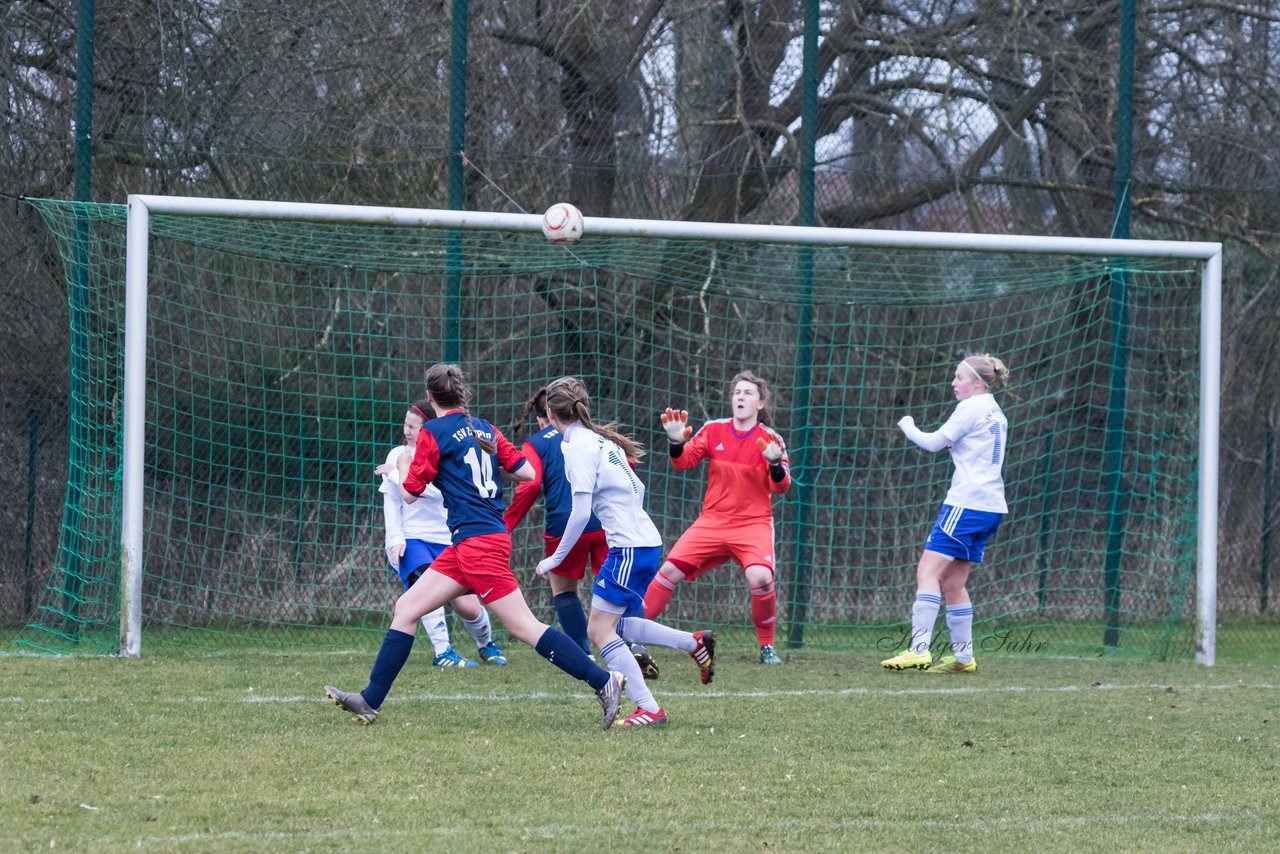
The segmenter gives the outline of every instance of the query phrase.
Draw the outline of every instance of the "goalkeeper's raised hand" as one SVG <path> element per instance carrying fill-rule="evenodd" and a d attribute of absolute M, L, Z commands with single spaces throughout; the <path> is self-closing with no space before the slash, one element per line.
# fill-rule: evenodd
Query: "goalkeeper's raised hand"
<path fill-rule="evenodd" d="M 692 428 L 687 424 L 689 415 L 687 411 L 668 408 L 660 416 L 664 429 L 671 444 L 681 444 L 688 440 L 692 433 Z"/>
<path fill-rule="evenodd" d="M 778 464 L 781 460 L 784 452 L 784 448 L 780 440 L 773 436 L 766 437 L 758 437 L 757 444 L 765 460 L 772 466 Z"/>

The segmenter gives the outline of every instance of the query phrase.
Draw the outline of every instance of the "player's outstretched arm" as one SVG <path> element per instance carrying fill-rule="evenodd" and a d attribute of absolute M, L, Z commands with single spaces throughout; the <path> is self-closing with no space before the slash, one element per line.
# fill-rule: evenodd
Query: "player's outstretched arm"
<path fill-rule="evenodd" d="M 535 571 L 537 575 L 544 576 L 561 563 L 576 544 L 590 519 L 592 503 L 591 492 L 573 492 L 572 497 L 572 507 L 560 541 L 554 553 L 538 563 Z"/>
<path fill-rule="evenodd" d="M 520 451 L 527 461 L 534 475 L 532 480 L 519 482 L 510 503 L 504 513 L 504 521 L 510 534 L 533 506 L 541 490 L 543 471 L 542 461 L 536 450 L 531 444 L 526 442 Z"/>
<path fill-rule="evenodd" d="M 941 430 L 928 433 L 921 431 L 916 425 L 912 416 L 908 415 L 899 420 L 898 426 L 909 440 L 926 451 L 935 452 L 942 450 L 948 446 L 950 442 Z"/>
<path fill-rule="evenodd" d="M 384 549 L 392 569 L 396 569 L 405 550 L 406 542 L 403 530 L 402 517 L 402 511 L 403 503 L 399 494 L 400 488 L 398 484 L 393 484 L 395 493 L 388 491 L 383 493 L 383 506 L 385 529 Z"/>
<path fill-rule="evenodd" d="M 405 487 L 405 482 L 411 468 L 413 455 L 407 454 L 401 454 L 396 461 L 398 481 L 402 501 L 406 504 L 410 504 L 415 503 L 418 499 L 419 495 L 411 492 Z"/>

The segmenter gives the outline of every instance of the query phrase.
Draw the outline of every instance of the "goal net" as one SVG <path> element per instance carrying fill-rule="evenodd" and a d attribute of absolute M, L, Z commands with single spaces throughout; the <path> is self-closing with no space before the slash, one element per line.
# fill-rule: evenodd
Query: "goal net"
<path fill-rule="evenodd" d="M 386 564 L 376 466 L 397 441 L 405 405 L 424 394 L 424 368 L 438 360 L 462 363 L 474 390 L 473 411 L 506 428 L 536 388 L 565 373 L 585 379 L 600 419 L 618 419 L 653 452 L 640 462 L 649 508 L 668 548 L 698 514 L 707 472 L 672 469 L 657 414 L 669 405 L 690 410 L 692 423 L 729 416 L 729 380 L 743 368 L 764 376 L 774 388 L 774 423 L 788 444 L 796 486 L 775 505 L 780 645 L 876 651 L 903 637 L 915 588 L 914 567 L 952 473 L 947 453 L 927 454 L 906 441 L 894 425 L 908 413 L 926 430 L 938 429 L 954 405 L 948 380 L 965 353 L 990 351 L 1010 365 L 1011 382 L 998 396 L 1011 425 L 1004 477 L 1011 511 L 970 580 L 978 650 L 1070 656 L 1110 653 L 1162 658 L 1212 655 L 1212 581 L 1216 482 L 1216 404 L 1203 411 L 1202 381 L 1216 388 L 1215 244 L 1066 240 L 591 219 L 581 242 L 555 246 L 540 236 L 537 216 L 132 197 L 147 230 L 127 240 L 127 206 L 33 201 L 58 241 L 70 293 L 72 369 L 70 468 L 60 549 L 38 609 L 19 642 L 34 651 L 136 654 L 138 638 L 195 648 L 233 645 L 377 643 L 401 586 Z M 743 573 L 728 564 L 680 587 L 663 619 L 681 627 L 715 626 L 730 643 L 754 644 Z M 516 531 L 513 566 L 537 615 L 553 623 L 548 587 L 531 572 L 542 553 L 540 508 Z"/>

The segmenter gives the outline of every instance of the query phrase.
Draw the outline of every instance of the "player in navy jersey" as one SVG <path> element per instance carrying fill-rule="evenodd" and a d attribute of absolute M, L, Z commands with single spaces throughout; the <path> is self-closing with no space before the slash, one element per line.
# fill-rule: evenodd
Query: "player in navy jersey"
<path fill-rule="evenodd" d="M 413 585 L 433 560 L 447 548 L 451 541 L 442 495 L 430 485 L 417 502 L 406 504 L 400 494 L 400 474 L 397 463 L 402 454 L 412 458 L 418 437 L 431 409 L 428 402 L 421 400 L 409 406 L 405 413 L 402 428 L 403 442 L 390 451 L 385 462 L 374 471 L 382 480 L 379 490 L 382 495 L 385 526 L 385 549 L 389 563 L 400 578 L 406 590 Z M 479 655 L 487 664 L 506 665 L 502 649 L 493 639 L 488 613 L 473 593 L 467 593 L 450 603 L 476 644 Z M 476 666 L 476 662 L 464 658 L 451 646 L 445 610 L 442 606 L 423 617 L 422 621 L 435 650 L 433 665 L 445 668 L 466 668 Z"/>
<path fill-rule="evenodd" d="M 410 656 L 417 621 L 425 614 L 466 592 L 473 592 L 506 627 L 510 635 L 530 645 L 549 662 L 593 687 L 603 710 L 603 726 L 607 730 L 615 720 L 626 679 L 622 673 L 608 671 L 591 661 L 585 652 L 565 634 L 538 621 L 529 609 L 510 568 L 511 541 L 502 518 L 500 466 L 516 480 L 527 480 L 533 475 L 527 462 L 503 435 L 486 420 L 471 416 L 466 407 L 470 394 L 459 366 L 437 363 L 426 372 L 427 400 L 435 414 L 421 429 L 412 460 L 403 455 L 399 463 L 402 500 L 412 504 L 433 483 L 443 495 L 452 542 L 396 602 L 390 627 L 375 660 L 367 687 L 359 692 L 346 692 L 327 685 L 324 690 L 334 703 L 372 725 L 394 681 Z"/>
<path fill-rule="evenodd" d="M 533 506 L 540 493 L 544 498 L 544 556 L 552 555 L 559 544 L 571 511 L 571 490 L 565 475 L 561 435 L 546 415 L 546 387 L 538 390 L 525 405 L 522 415 L 511 427 L 512 434 L 516 436 L 531 416 L 536 418 L 538 429 L 522 446 L 521 453 L 533 468 L 534 479 L 517 484 L 514 495 L 504 514 L 504 520 L 509 533 L 515 528 Z M 586 618 L 578 592 L 579 582 L 585 577 L 588 561 L 594 572 L 598 572 L 609 551 L 601 523 L 593 513 L 578 541 L 559 566 L 548 575 L 553 597 L 553 606 L 563 631 L 590 653 Z"/>
<path fill-rule="evenodd" d="M 957 365 L 951 385 L 958 404 L 947 422 L 937 432 L 923 433 L 908 414 L 897 424 L 910 441 L 930 452 L 948 449 L 956 469 L 951 485 L 917 566 L 917 592 L 911 615 L 911 636 L 903 652 L 881 662 L 883 667 L 894 670 L 919 669 L 933 672 L 968 673 L 977 671 L 972 640 L 973 609 L 966 585 L 972 566 L 983 561 L 986 544 L 995 533 L 1007 511 L 1001 470 L 1008 438 L 1008 422 L 992 393 L 1005 385 L 1009 371 L 1001 360 L 988 354 L 969 355 Z M 933 627 L 944 596 L 946 601 L 946 622 L 951 638 L 951 650 L 934 662 L 931 649 Z"/>
<path fill-rule="evenodd" d="M 661 558 L 662 537 L 643 508 L 644 488 L 633 467 L 643 451 L 637 443 L 617 430 L 615 424 L 596 425 L 591 418 L 589 397 L 582 381 L 566 376 L 549 384 L 546 397 L 547 414 L 562 436 L 563 470 L 572 490 L 571 509 L 559 544 L 553 553 L 538 564 L 537 573 L 542 576 L 554 570 L 573 549 L 594 512 L 605 529 L 609 552 L 592 588 L 593 598 L 587 632 L 608 666 L 627 675 L 627 692 L 638 707 L 623 723 L 629 727 L 666 724 L 667 715 L 654 698 L 626 641 L 653 644 L 686 650 L 700 667 L 703 684 L 709 683 L 714 673 L 715 638 L 711 631 L 681 632 L 644 618 L 644 592 L 657 571 Z"/>

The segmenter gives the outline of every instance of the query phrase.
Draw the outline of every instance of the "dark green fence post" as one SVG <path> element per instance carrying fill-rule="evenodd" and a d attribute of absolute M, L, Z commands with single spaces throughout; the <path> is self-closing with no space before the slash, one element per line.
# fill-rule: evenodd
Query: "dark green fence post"
<path fill-rule="evenodd" d="M 1111 384 L 1108 410 L 1106 463 L 1109 504 L 1104 590 L 1105 623 L 1104 646 L 1118 646 L 1120 613 L 1120 571 L 1127 497 L 1123 492 L 1125 398 L 1127 387 L 1127 335 L 1126 270 L 1122 266 L 1112 273 L 1112 317 L 1114 333 Z M 1119 40 L 1120 52 L 1117 84 L 1116 159 L 1113 237 L 1126 240 L 1130 235 L 1130 198 L 1135 44 L 1136 38 L 1136 0 L 1122 0 Z"/>
<path fill-rule="evenodd" d="M 78 209 L 76 213 L 74 261 L 70 279 L 70 391 L 68 411 L 70 437 L 63 525 L 63 575 L 61 587 L 65 635 L 76 642 L 80 635 L 80 607 L 83 578 L 81 564 L 85 470 L 86 464 L 82 443 L 89 430 L 85 404 L 89 342 L 88 331 L 89 245 L 90 237 L 86 211 Z M 95 0 L 80 0 L 77 27 L 77 57 L 75 151 L 75 201 L 87 204 L 91 201 L 92 145 L 92 119 L 94 70 Z"/>
<path fill-rule="evenodd" d="M 40 413 L 38 407 L 32 405 L 29 410 L 28 427 L 29 445 L 28 450 L 26 520 L 24 544 L 23 619 L 27 619 L 32 612 L 33 602 L 33 561 L 32 550 L 34 523 L 36 510 L 37 458 L 40 422 Z"/>
<path fill-rule="evenodd" d="M 1120 268 L 1111 273 L 1112 326 L 1113 330 L 1111 377 L 1106 434 L 1105 473 L 1105 493 L 1108 498 L 1108 519 L 1104 577 L 1104 599 L 1105 623 L 1103 643 L 1108 647 L 1115 647 L 1119 643 L 1121 582 L 1120 574 L 1125 528 L 1124 517 L 1127 507 L 1124 479 L 1126 398 L 1127 388 L 1127 334 L 1128 330 L 1125 269 Z"/>
<path fill-rule="evenodd" d="M 1122 0 L 1119 40 L 1120 50 L 1117 87 L 1116 142 L 1116 167 L 1114 179 L 1114 206 L 1115 216 L 1112 237 L 1126 240 L 1130 235 L 1132 136 L 1136 21 L 1135 0 Z"/>
<path fill-rule="evenodd" d="M 1269 576 L 1271 525 L 1274 487 L 1272 474 L 1273 470 L 1273 445 L 1274 431 L 1269 426 L 1266 433 L 1264 470 L 1263 475 L 1263 507 L 1261 553 L 1261 563 L 1259 573 L 1259 599 L 1260 613 L 1266 614 L 1269 602 Z"/>
<path fill-rule="evenodd" d="M 814 225 L 818 66 L 818 0 L 806 0 L 804 17 L 802 125 L 798 182 L 799 194 L 799 225 Z M 813 246 L 799 246 L 798 271 L 802 293 L 800 309 L 795 388 L 796 438 L 793 454 L 789 454 L 790 463 L 796 472 L 804 474 L 809 450 L 809 420 L 812 347 L 809 331 L 812 322 Z M 796 506 L 796 542 L 790 602 L 788 645 L 793 648 L 802 648 L 812 593 L 808 577 L 810 558 L 807 548 L 813 497 L 811 488 L 800 477 L 793 486 Z"/>
<path fill-rule="evenodd" d="M 306 504 L 308 499 L 307 464 L 308 448 L 307 444 L 308 434 L 308 418 L 304 415 L 299 418 L 297 434 L 297 453 L 298 505 L 295 517 L 295 545 L 293 559 L 295 570 L 294 583 L 300 582 L 302 575 L 301 557 L 303 538 L 303 529 L 306 516 Z"/>
<path fill-rule="evenodd" d="M 1045 463 L 1039 537 L 1040 545 L 1038 558 L 1039 570 L 1037 597 L 1039 617 L 1043 618 L 1045 613 L 1049 547 L 1051 531 L 1054 481 L 1052 476 L 1054 471 L 1053 458 L 1053 430 L 1046 433 L 1044 455 Z"/>
<path fill-rule="evenodd" d="M 75 134 L 75 200 L 82 202 L 91 201 L 92 115 L 94 96 L 94 46 L 95 0 L 79 0 L 77 35 L 76 121 Z"/>
<path fill-rule="evenodd" d="M 453 0 L 452 11 L 450 81 L 450 110 L 448 166 L 448 202 L 450 210 L 463 210 L 465 206 L 464 166 L 467 83 L 469 0 Z M 447 237 L 447 282 L 444 361 L 452 363 L 460 361 L 462 295 L 462 234 L 456 230 L 450 230 Z"/>

